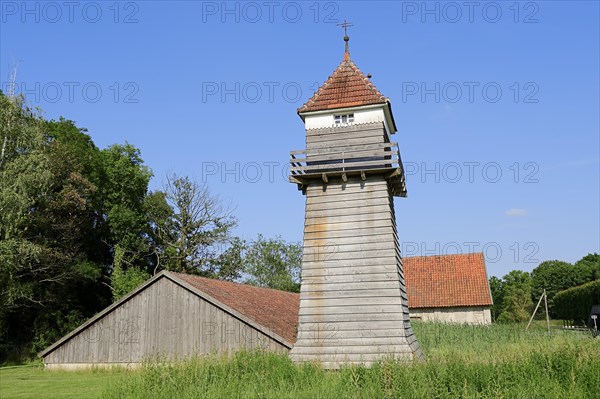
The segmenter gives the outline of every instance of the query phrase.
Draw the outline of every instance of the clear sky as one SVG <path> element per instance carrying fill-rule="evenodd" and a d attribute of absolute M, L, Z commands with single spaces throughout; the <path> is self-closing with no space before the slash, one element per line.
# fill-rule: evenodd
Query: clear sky
<path fill-rule="evenodd" d="M 355 24 L 349 29 L 351 58 L 392 103 L 398 131 L 396 135 L 407 172 L 408 198 L 396 200 L 397 222 L 404 255 L 485 251 L 489 274 L 500 276 L 513 269 L 530 270 L 543 260 L 558 259 L 574 262 L 589 252 L 600 252 L 599 101 L 599 7 L 597 1 L 475 2 L 279 2 L 123 1 L 71 2 L 1 1 L 0 76 L 4 90 L 14 61 L 18 61 L 18 88 L 50 118 L 65 117 L 86 128 L 100 148 L 127 141 L 140 148 L 145 161 L 155 173 L 150 187 L 159 189 L 167 173 L 194 176 L 237 210 L 239 235 L 250 240 L 260 233 L 300 242 L 303 230 L 304 198 L 284 177 L 290 150 L 304 148 L 304 129 L 296 111 L 341 62 L 343 54 L 343 30 L 335 25 L 345 19 Z"/>

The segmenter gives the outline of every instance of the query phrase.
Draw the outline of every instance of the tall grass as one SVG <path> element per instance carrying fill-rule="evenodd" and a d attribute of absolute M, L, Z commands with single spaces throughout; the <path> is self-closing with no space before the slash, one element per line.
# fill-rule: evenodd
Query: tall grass
<path fill-rule="evenodd" d="M 415 323 L 414 328 L 427 357 L 425 361 L 406 364 L 389 361 L 384 361 L 370 368 L 346 367 L 338 371 L 324 371 L 317 365 L 295 365 L 284 355 L 262 352 L 240 352 L 229 358 L 214 356 L 195 358 L 172 364 L 147 363 L 141 370 L 127 371 L 104 391 L 104 399 L 122 398 L 346 398 L 592 398 L 600 395 L 600 341 L 579 333 L 554 331 L 549 334 L 543 331 L 525 332 L 523 326 L 497 325 L 488 327 L 452 326 L 429 323 Z"/>

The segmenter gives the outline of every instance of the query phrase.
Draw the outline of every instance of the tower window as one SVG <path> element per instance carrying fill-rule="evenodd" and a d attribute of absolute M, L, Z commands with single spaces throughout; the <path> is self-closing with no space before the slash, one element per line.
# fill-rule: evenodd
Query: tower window
<path fill-rule="evenodd" d="M 337 126 L 349 124 L 354 122 L 354 115 L 353 113 L 351 114 L 335 115 L 334 118 L 335 125 Z"/>

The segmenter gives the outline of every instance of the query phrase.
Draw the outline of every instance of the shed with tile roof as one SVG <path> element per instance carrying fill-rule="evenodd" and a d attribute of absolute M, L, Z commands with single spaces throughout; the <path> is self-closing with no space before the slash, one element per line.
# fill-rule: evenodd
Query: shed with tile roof
<path fill-rule="evenodd" d="M 287 353 L 295 341 L 298 316 L 298 294 L 193 276 L 163 271 L 137 288 L 40 353 L 47 368 L 75 369 L 90 366 L 123 365 L 136 365 L 148 359 L 157 358 L 168 360 L 180 359 L 194 354 L 229 353 L 242 349 L 259 349 Z"/>
<path fill-rule="evenodd" d="M 484 257 L 482 253 L 469 253 L 452 255 L 409 257 L 403 259 L 404 272 L 411 319 L 417 319 L 428 321 L 475 324 L 491 324 L 491 307 L 493 303 L 487 275 Z"/>

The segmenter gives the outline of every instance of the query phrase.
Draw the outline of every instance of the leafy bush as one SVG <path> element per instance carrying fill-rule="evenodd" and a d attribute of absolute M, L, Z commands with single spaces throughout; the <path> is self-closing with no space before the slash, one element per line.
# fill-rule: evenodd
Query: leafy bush
<path fill-rule="evenodd" d="M 587 320 L 591 307 L 596 304 L 600 304 L 600 279 L 583 285 L 558 292 L 554 298 L 554 306 L 558 317 L 562 319 L 575 320 Z"/>

